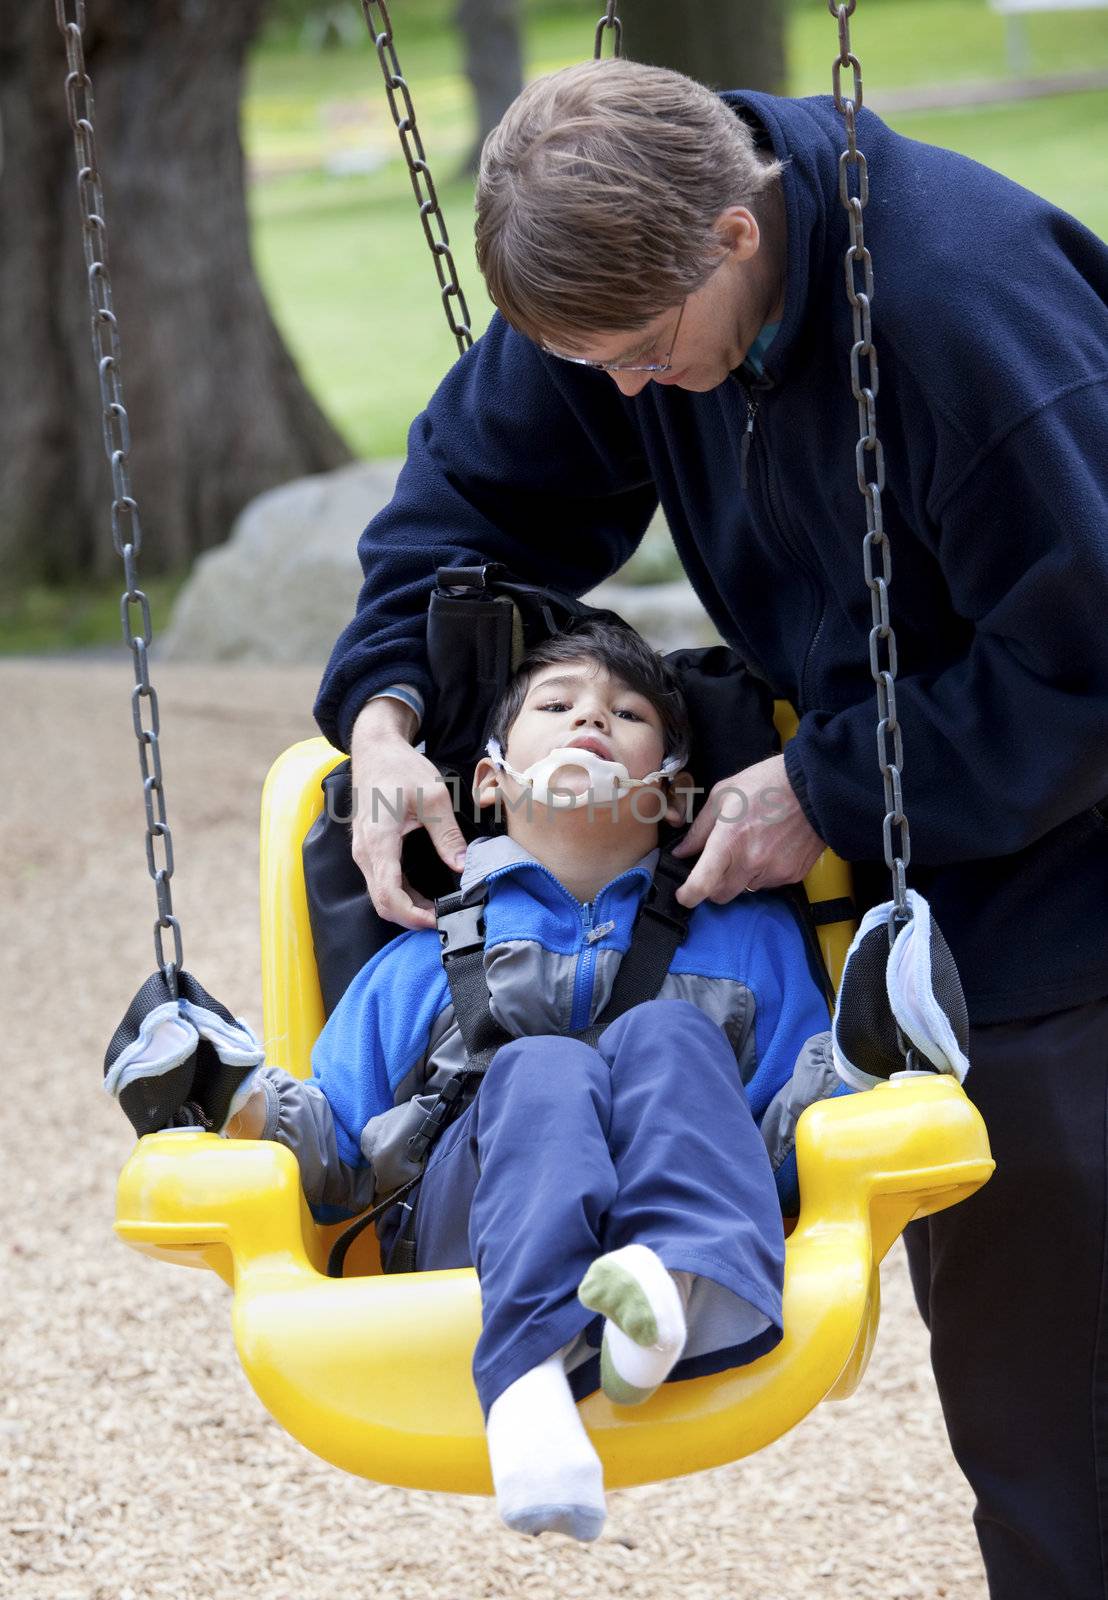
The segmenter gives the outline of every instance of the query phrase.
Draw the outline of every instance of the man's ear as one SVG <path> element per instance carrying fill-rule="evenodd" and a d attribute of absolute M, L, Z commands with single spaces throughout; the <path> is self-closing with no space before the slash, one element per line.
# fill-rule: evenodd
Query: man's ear
<path fill-rule="evenodd" d="M 667 793 L 667 808 L 664 820 L 672 826 L 683 826 L 692 821 L 692 804 L 695 787 L 693 776 L 687 769 L 683 769 L 668 780 Z"/>
<path fill-rule="evenodd" d="M 482 757 L 478 762 L 475 770 L 471 793 L 476 809 L 482 810 L 494 803 L 499 784 L 499 772 L 491 758 Z"/>
<path fill-rule="evenodd" d="M 751 259 L 757 254 L 760 244 L 760 229 L 756 218 L 748 207 L 735 205 L 728 208 L 716 218 L 713 227 L 722 248 L 727 254 L 733 254 L 740 262 Z"/>

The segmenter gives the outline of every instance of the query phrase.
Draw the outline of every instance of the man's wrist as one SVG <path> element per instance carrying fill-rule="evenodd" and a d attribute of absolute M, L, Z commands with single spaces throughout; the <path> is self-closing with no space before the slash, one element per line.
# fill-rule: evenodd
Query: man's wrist
<path fill-rule="evenodd" d="M 379 695 L 370 699 L 358 714 L 353 726 L 351 744 L 365 737 L 372 738 L 395 735 L 411 744 L 419 725 L 419 719 L 414 709 L 404 701 L 389 695 Z"/>
<path fill-rule="evenodd" d="M 786 779 L 803 815 L 811 828 L 823 839 L 823 832 L 815 815 L 801 758 L 799 746 L 794 739 L 787 742 L 782 753 Z"/>

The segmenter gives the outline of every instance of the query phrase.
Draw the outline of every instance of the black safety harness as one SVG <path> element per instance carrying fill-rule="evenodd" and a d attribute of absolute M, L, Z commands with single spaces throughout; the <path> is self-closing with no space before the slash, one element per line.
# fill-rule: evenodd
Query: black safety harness
<path fill-rule="evenodd" d="M 430 1152 L 443 1132 L 473 1101 L 495 1053 L 513 1037 L 493 1017 L 484 966 L 486 882 L 457 891 L 435 901 L 443 961 L 466 1054 L 466 1067 L 448 1079 L 408 1144 L 407 1157 L 422 1168 L 418 1174 L 357 1220 L 334 1244 L 328 1262 L 328 1275 L 341 1277 L 346 1254 L 357 1236 L 395 1204 L 404 1203 L 405 1216 L 386 1265 L 389 1273 L 415 1271 L 415 1201 L 410 1199 L 425 1173 Z M 629 947 L 619 965 L 609 1000 L 598 1017 L 586 1029 L 567 1035 L 594 1046 L 601 1033 L 624 1012 L 658 994 L 676 952 L 687 935 L 691 909 L 679 903 L 675 894 L 687 876 L 692 863 L 676 860 L 668 850 L 661 853 L 651 883 L 638 909 Z"/>

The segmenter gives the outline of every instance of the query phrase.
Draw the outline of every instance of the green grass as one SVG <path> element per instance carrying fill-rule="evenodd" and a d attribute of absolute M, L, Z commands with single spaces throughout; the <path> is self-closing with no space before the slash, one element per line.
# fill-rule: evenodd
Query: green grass
<path fill-rule="evenodd" d="M 892 119 L 899 132 L 962 152 L 990 166 L 1075 215 L 1104 239 L 1108 234 L 1108 92 L 1094 92 L 1047 98 L 1032 102 L 982 106 L 977 108 L 901 115 Z"/>
<path fill-rule="evenodd" d="M 458 352 L 440 307 L 438 284 L 405 174 L 396 168 L 396 194 L 360 180 L 303 175 L 266 185 L 256 200 L 255 253 L 276 316 L 310 385 L 359 455 L 402 454 L 408 424 L 425 403 L 431 388 Z M 476 332 L 492 312 L 471 264 L 472 189 L 465 183 L 441 186 L 440 192 Z"/>
<path fill-rule="evenodd" d="M 383 92 L 376 56 L 369 45 L 305 55 L 284 41 L 266 44 L 253 58 L 244 115 L 246 145 L 258 175 L 251 197 L 256 261 L 277 319 L 309 383 L 358 455 L 402 454 L 407 427 L 455 354 Z M 1052 199 L 1108 238 L 1108 93 L 1086 93 L 949 111 L 890 115 L 892 125 L 913 137 L 961 150 Z M 982 0 L 862 0 L 852 22 L 852 41 L 863 62 L 867 92 L 874 97 L 900 89 L 1008 76 L 1003 23 Z M 406 32 L 399 8 L 394 10 L 398 54 L 414 95 L 419 124 L 446 218 L 476 333 L 491 312 L 472 258 L 472 188 L 456 177 L 473 134 L 455 34 L 423 6 Z M 1063 13 L 1028 18 L 1033 71 L 1050 74 L 1108 67 L 1108 11 Z M 824 0 L 796 0 L 790 27 L 791 92 L 827 92 L 838 37 Z M 590 53 L 597 5 L 574 3 L 527 17 L 527 73 L 546 71 Z M 384 165 L 363 177 L 328 175 L 322 164 L 356 146 L 374 152 Z"/>
<path fill-rule="evenodd" d="M 863 65 L 867 93 L 976 80 L 1009 78 L 1004 20 L 990 9 L 985 0 L 861 0 L 851 20 L 852 45 Z M 1108 10 L 1029 15 L 1026 22 L 1032 73 L 1044 75 L 1108 67 Z M 824 0 L 795 0 L 789 36 L 791 77 L 790 92 L 799 95 L 830 92 L 831 62 L 837 54 L 837 29 Z"/>
<path fill-rule="evenodd" d="M 97 583 L 74 584 L 56 588 L 36 585 L 0 602 L 0 655 L 17 655 L 44 652 L 61 652 L 118 644 L 121 659 L 125 655 L 120 610 L 121 583 L 118 578 Z M 155 640 L 164 629 L 174 600 L 184 578 L 176 577 L 144 580 L 144 588 L 150 603 L 152 628 Z M 132 626 L 137 627 L 141 621 L 137 608 L 132 614 Z"/>

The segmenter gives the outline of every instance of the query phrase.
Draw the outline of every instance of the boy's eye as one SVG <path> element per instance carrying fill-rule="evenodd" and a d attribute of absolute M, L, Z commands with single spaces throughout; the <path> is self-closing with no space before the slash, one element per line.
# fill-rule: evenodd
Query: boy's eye
<path fill-rule="evenodd" d="M 563 701 L 550 701 L 537 706 L 539 710 L 556 712 L 568 709 L 568 703 Z M 638 713 L 628 708 L 617 708 L 615 715 L 637 721 L 644 720 Z"/>

